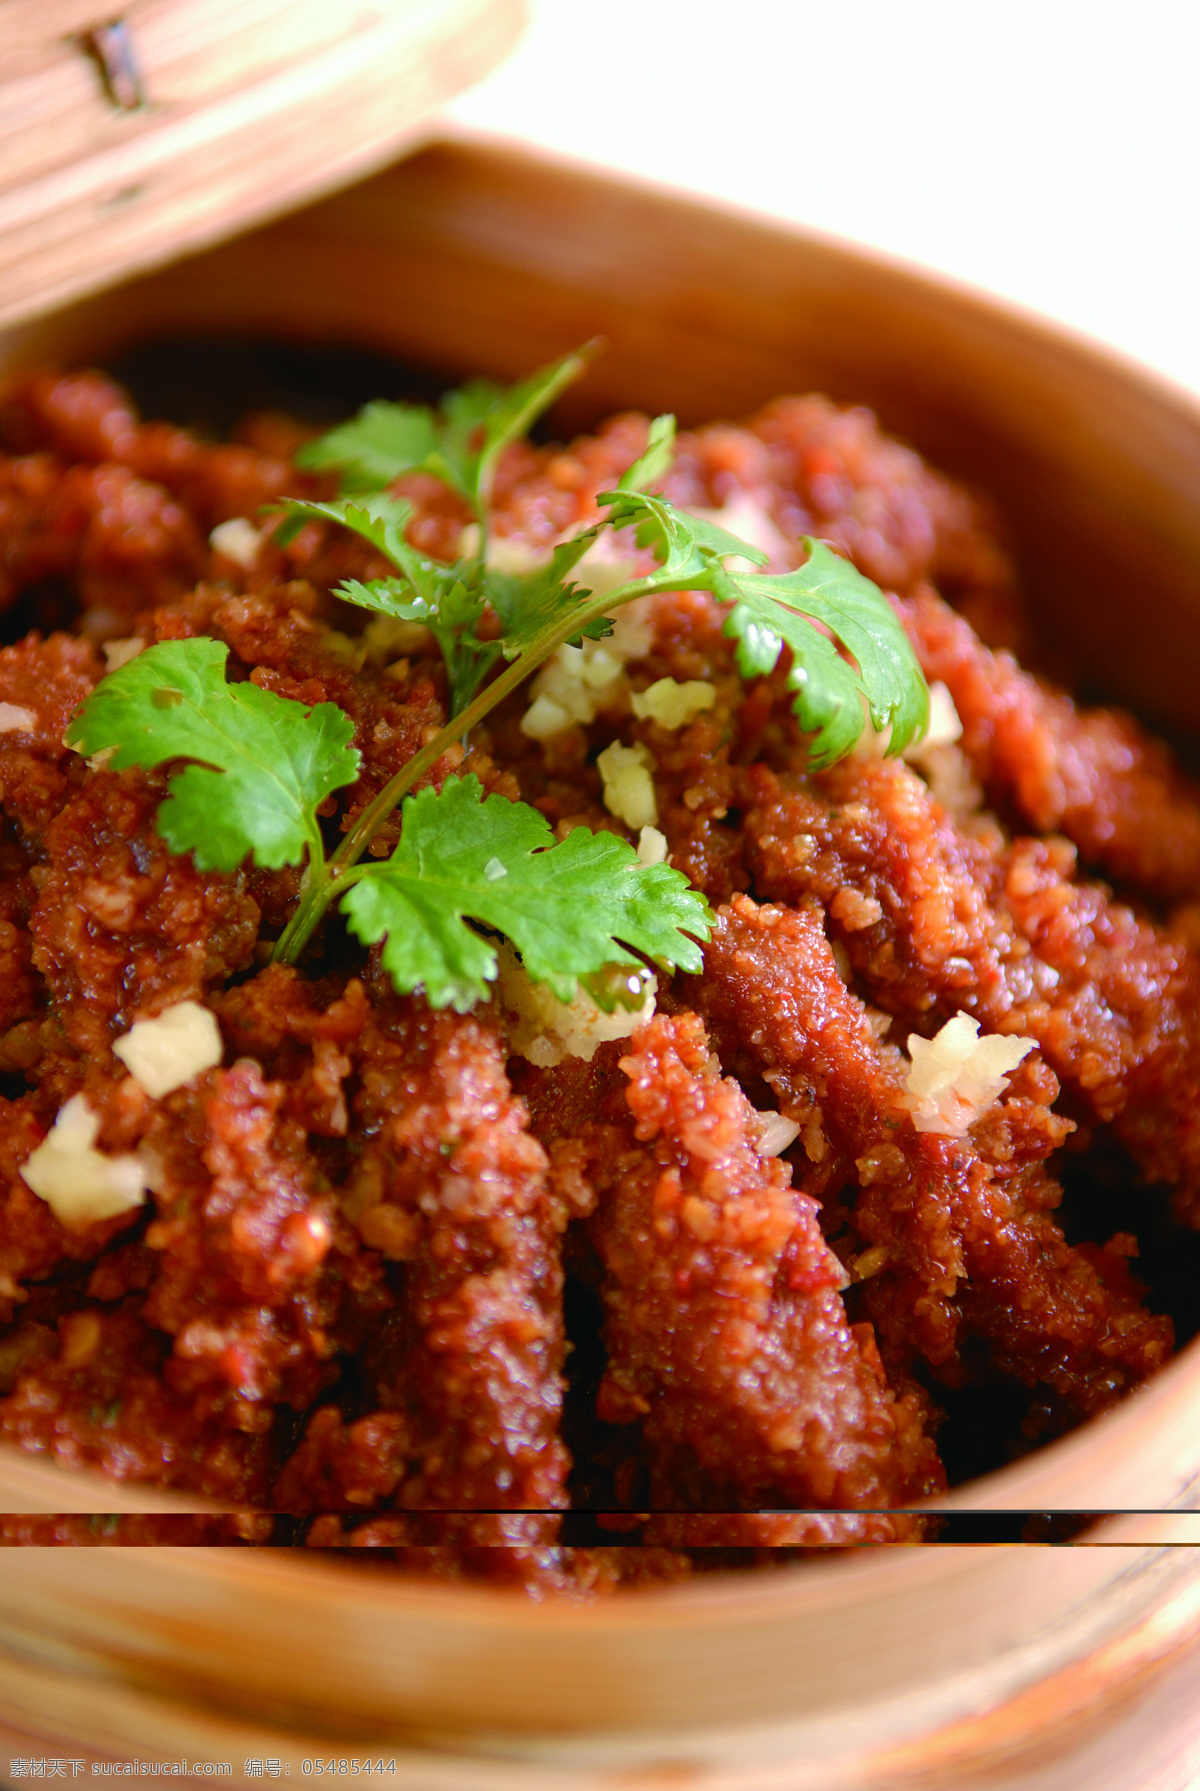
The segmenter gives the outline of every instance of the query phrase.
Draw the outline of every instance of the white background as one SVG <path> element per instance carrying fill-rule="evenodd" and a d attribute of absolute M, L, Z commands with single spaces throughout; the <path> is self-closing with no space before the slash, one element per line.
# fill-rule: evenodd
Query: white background
<path fill-rule="evenodd" d="M 1090 0 L 690 0 L 529 0 L 533 19 L 524 43 L 496 75 L 449 110 L 460 122 L 747 205 L 935 268 L 1061 320 L 1200 391 L 1200 0 Z"/>

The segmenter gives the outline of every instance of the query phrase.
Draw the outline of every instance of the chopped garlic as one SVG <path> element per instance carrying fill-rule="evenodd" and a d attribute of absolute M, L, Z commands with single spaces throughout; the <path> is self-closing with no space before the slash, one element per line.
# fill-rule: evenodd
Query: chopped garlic
<path fill-rule="evenodd" d="M 139 1021 L 113 1045 L 113 1049 L 145 1092 L 154 1098 L 165 1096 L 207 1069 L 220 1064 L 224 1047 L 216 1018 L 210 1010 L 195 1001 L 183 1001 L 168 1008 L 154 1019 Z"/>
<path fill-rule="evenodd" d="M 854 1280 L 859 1281 L 870 1279 L 886 1266 L 890 1253 L 887 1246 L 876 1245 L 869 1248 L 851 1260 L 850 1266 Z"/>
<path fill-rule="evenodd" d="M 210 532 L 209 543 L 212 549 L 248 569 L 256 564 L 260 549 L 260 532 L 248 518 L 238 517 L 220 523 Z"/>
<path fill-rule="evenodd" d="M 651 773 L 655 761 L 641 742 L 629 748 L 615 741 L 596 759 L 603 781 L 603 799 L 608 811 L 634 829 L 654 826 L 657 820 L 656 798 Z"/>
<path fill-rule="evenodd" d="M 589 640 L 584 643 L 581 676 L 584 684 L 591 692 L 606 692 L 621 676 L 623 668 L 622 660 L 609 650 L 603 642 Z"/>
<path fill-rule="evenodd" d="M 605 1013 L 581 986 L 570 1003 L 561 1003 L 546 984 L 533 981 L 510 948 L 502 943 L 498 946 L 499 968 L 497 990 L 508 1020 L 508 1037 L 511 1050 L 542 1067 L 553 1067 L 570 1055 L 590 1062 L 601 1042 L 628 1037 L 655 1014 L 656 980 L 652 972 L 630 970 L 627 974 L 629 997 L 643 997 L 635 1009 L 619 1005 L 610 1013 Z"/>
<path fill-rule="evenodd" d="M 1002 1035 L 979 1036 L 979 1022 L 962 1011 L 946 1022 L 931 1041 L 911 1033 L 907 1042 L 911 1060 L 903 1103 L 912 1113 L 917 1131 L 948 1136 L 962 1136 L 1009 1086 L 1007 1072 L 1012 1071 L 1035 1046 L 1032 1040 Z"/>
<path fill-rule="evenodd" d="M 637 856 L 643 865 L 650 866 L 665 862 L 668 855 L 668 842 L 666 836 L 654 826 L 643 826 L 640 831 L 637 849 Z"/>
<path fill-rule="evenodd" d="M 148 1181 L 145 1167 L 136 1155 L 106 1156 L 94 1148 L 100 1122 L 83 1094 L 77 1094 L 58 1111 L 54 1127 L 20 1169 L 21 1176 L 36 1195 L 47 1203 L 63 1225 L 80 1225 L 110 1217 L 143 1204 Z"/>
<path fill-rule="evenodd" d="M 949 806 L 979 806 L 969 801 L 972 784 L 969 767 L 956 746 L 963 733 L 962 725 L 949 690 L 943 682 L 937 680 L 929 686 L 930 710 L 929 725 L 924 735 L 906 748 L 901 756 L 921 773 L 937 800 L 943 800 L 934 787 L 939 782 L 953 789 L 956 770 L 963 791 L 954 790 L 955 800 Z M 947 760 L 956 763 L 953 770 Z"/>
<path fill-rule="evenodd" d="M 0 734 L 12 732 L 30 732 L 36 727 L 38 718 L 36 712 L 24 707 L 5 702 L 0 702 Z"/>
<path fill-rule="evenodd" d="M 690 723 L 696 715 L 711 707 L 715 701 L 716 689 L 710 682 L 693 680 L 681 683 L 665 676 L 643 692 L 632 694 L 631 701 L 633 712 L 638 719 L 649 717 L 667 729 L 678 729 Z"/>
<path fill-rule="evenodd" d="M 520 723 L 521 730 L 529 739 L 548 740 L 574 722 L 587 726 L 603 709 L 626 705 L 628 686 L 623 672 L 626 661 L 646 655 L 654 639 L 649 609 L 652 600 L 642 598 L 620 607 L 613 618 L 612 633 L 602 641 L 586 639 L 578 647 L 562 646 L 544 664 L 531 684 L 532 703 Z M 626 555 L 617 553 L 603 536 L 579 560 L 572 576 L 584 587 L 602 596 L 637 575 L 637 564 Z M 534 551 L 511 539 L 504 544 L 509 557 Z"/>
<path fill-rule="evenodd" d="M 944 681 L 933 681 L 929 688 L 930 710 L 928 727 L 922 738 L 905 749 L 905 758 L 916 762 L 927 749 L 955 743 L 962 738 L 963 728 L 950 692 Z"/>
<path fill-rule="evenodd" d="M 548 740 L 571 725 L 573 717 L 557 702 L 546 694 L 537 697 L 521 719 L 520 730 L 527 737 L 537 740 Z"/>
<path fill-rule="evenodd" d="M 624 662 L 645 657 L 650 651 L 654 641 L 653 609 L 655 601 L 653 595 L 634 599 L 618 608 L 612 617 L 613 629 L 605 644 Z"/>
<path fill-rule="evenodd" d="M 534 700 L 521 722 L 521 731 L 531 738 L 547 739 L 572 722 L 587 724 L 594 720 L 598 711 L 624 695 L 625 688 L 622 661 L 608 649 L 607 643 L 585 640 L 581 647 L 564 646 L 558 649 L 538 672 L 531 687 Z"/>
<path fill-rule="evenodd" d="M 142 636 L 134 636 L 105 642 L 102 648 L 106 661 L 107 672 L 111 674 L 140 655 L 144 651 L 147 644 Z"/>
<path fill-rule="evenodd" d="M 766 1157 L 778 1156 L 794 1142 L 801 1130 L 799 1122 L 774 1111 L 763 1111 L 758 1114 L 760 1125 L 758 1144 L 759 1155 Z"/>

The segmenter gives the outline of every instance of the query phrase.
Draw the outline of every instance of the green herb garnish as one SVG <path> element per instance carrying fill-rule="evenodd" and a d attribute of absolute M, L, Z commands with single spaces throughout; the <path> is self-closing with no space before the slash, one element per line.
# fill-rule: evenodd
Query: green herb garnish
<path fill-rule="evenodd" d="M 478 558 L 446 565 L 414 550 L 403 537 L 413 509 L 406 501 L 375 493 L 357 503 L 345 498 L 329 503 L 289 501 L 275 538 L 286 546 L 307 520 L 335 521 L 358 534 L 390 560 L 400 576 L 369 581 L 350 580 L 337 587 L 336 595 L 356 605 L 399 620 L 421 623 L 431 629 L 445 662 L 450 684 L 451 714 L 457 714 L 469 701 L 501 652 L 498 641 L 480 641 L 475 631 L 487 605 L 488 593 Z"/>
<path fill-rule="evenodd" d="M 446 396 L 436 411 L 427 406 L 379 401 L 367 405 L 357 417 L 301 448 L 295 462 L 306 470 L 338 469 L 343 493 L 379 492 L 402 474 L 420 469 L 436 474 L 468 501 L 482 530 L 486 531 L 494 470 L 503 448 L 526 434 L 534 422 L 583 371 L 601 344 L 593 341 L 507 388 L 480 377 Z"/>
<path fill-rule="evenodd" d="M 607 1007 L 607 966 L 638 967 L 637 952 L 666 968 L 699 969 L 712 918 L 703 896 L 667 865 L 643 866 L 626 841 L 578 828 L 559 844 L 536 809 L 483 793 L 473 776 L 409 794 L 445 753 L 561 646 L 611 631 L 611 611 L 649 593 L 703 588 L 730 609 L 725 626 L 744 677 L 768 674 L 789 648 L 788 686 L 816 768 L 846 755 L 862 733 L 865 708 L 896 754 L 927 726 L 928 696 L 914 656 L 886 597 L 851 565 L 812 539 L 804 566 L 781 577 L 740 569 L 736 562 L 766 563 L 758 549 L 646 492 L 671 466 L 674 419 L 656 418 L 644 454 L 599 502 L 604 518 L 555 548 L 547 563 L 525 574 L 504 573 L 487 564 L 488 505 L 498 457 L 583 369 L 590 347 L 506 390 L 479 380 L 445 399 L 440 408 L 376 403 L 302 451 L 302 466 L 339 469 L 344 496 L 330 503 L 286 502 L 276 538 L 284 543 L 308 520 L 332 522 L 361 534 L 394 569 L 385 579 L 345 582 L 336 593 L 351 604 L 429 627 L 446 662 L 452 717 L 371 802 L 327 859 L 316 809 L 360 771 L 349 718 L 332 703 L 308 707 L 224 677 L 226 648 L 206 638 L 153 646 L 101 682 L 70 727 L 69 743 L 88 755 L 113 748 L 113 767 L 192 761 L 171 782 L 156 824 L 172 850 L 193 852 L 201 868 L 305 863 L 299 902 L 274 952 L 278 961 L 295 962 L 327 907 L 340 901 L 352 930 L 366 943 L 383 942 L 383 962 L 401 993 L 423 988 L 431 1004 L 466 1010 L 485 995 L 497 972 L 496 952 L 471 921 L 508 936 L 531 976 L 568 1002 L 581 982 Z M 447 565 L 419 553 L 405 538 L 412 508 L 381 488 L 414 467 L 438 474 L 466 500 L 478 527 L 470 552 Z M 571 577 L 602 530 L 628 528 L 657 561 L 654 569 L 598 596 Z M 389 860 L 359 863 L 371 841 L 399 806 L 402 837 Z"/>
<path fill-rule="evenodd" d="M 175 853 L 193 852 L 198 868 L 233 870 L 250 854 L 256 864 L 269 868 L 324 859 L 315 809 L 336 789 L 356 781 L 361 757 L 352 746 L 353 722 L 337 705 L 326 702 L 312 709 L 248 683 L 228 684 L 224 673 L 229 648 L 210 637 L 164 642 L 147 650 L 99 683 L 71 727 L 71 744 L 85 754 L 111 750 L 110 768 L 151 767 L 176 758 L 194 761 L 172 780 L 156 819 L 157 830 Z"/>
<path fill-rule="evenodd" d="M 432 1005 L 467 1009 L 485 997 L 498 968 L 492 944 L 462 922 L 466 915 L 504 933 L 520 953 L 527 972 L 568 1002 L 578 983 L 617 963 L 638 970 L 642 962 L 621 947 L 628 945 L 658 962 L 698 971 L 703 966 L 699 947 L 685 935 L 705 918 L 685 879 L 665 865 L 642 867 L 632 847 L 614 834 L 577 828 L 558 844 L 543 816 L 532 807 L 493 795 L 484 800 L 476 777 L 449 778 L 438 794 L 428 787 L 404 802 L 402 837 L 391 859 L 360 874 L 342 902 L 352 930 L 367 945 L 384 939 L 383 961 L 398 989 L 408 992 L 422 985 Z"/>
<path fill-rule="evenodd" d="M 639 545 L 653 547 L 661 563 L 660 588 L 707 589 L 731 610 L 723 632 L 737 641 L 737 661 L 745 678 L 773 672 L 785 643 L 793 655 L 786 683 L 795 694 L 793 708 L 805 732 L 814 736 L 809 749 L 810 764 L 818 770 L 836 762 L 852 751 L 863 730 L 863 701 L 877 730 L 892 728 L 888 751 L 896 755 L 928 726 L 928 693 L 900 621 L 876 585 L 820 541 L 802 538 L 809 557 L 796 572 L 778 575 L 726 570 L 725 559 L 736 555 L 763 566 L 767 556 L 711 522 L 682 513 L 664 499 L 622 489 L 599 497 L 615 527 L 635 525 Z M 838 651 L 838 642 L 857 660 L 857 668 Z"/>

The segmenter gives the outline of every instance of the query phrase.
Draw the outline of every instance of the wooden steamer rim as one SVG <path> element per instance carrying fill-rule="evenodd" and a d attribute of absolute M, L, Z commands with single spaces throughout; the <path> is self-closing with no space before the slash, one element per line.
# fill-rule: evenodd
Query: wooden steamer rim
<path fill-rule="evenodd" d="M 525 21 L 525 0 L 369 0 L 353 5 L 327 0 L 130 0 L 105 7 L 96 0 L 4 0 L 0 81 L 0 326 L 35 316 L 289 211 L 379 167 L 426 135 L 435 109 L 491 71 L 511 49 Z"/>
<path fill-rule="evenodd" d="M 532 1607 L 493 1592 L 386 1581 L 333 1561 L 246 1550 L 15 1550 L 0 1552 L 0 1722 L 53 1739 L 59 1752 L 274 1755 L 300 1770 L 317 1752 L 362 1754 L 386 1738 L 407 1791 L 649 1791 L 693 1783 L 710 1791 L 866 1791 L 980 1786 L 992 1791 L 1182 1791 L 1200 1772 L 1191 1690 L 1200 1656 L 1200 1554 L 1190 1513 L 1200 1505 L 1200 1353 L 1193 1346 L 1142 1391 L 1071 1437 L 948 1498 L 951 1509 L 1119 1509 L 1087 1548 L 1034 1550 L 938 1547 L 874 1552 L 768 1575 L 640 1593 L 589 1607 Z M 477 368 L 508 376 L 598 331 L 612 346 L 574 397 L 573 423 L 622 405 L 674 406 L 688 419 L 741 412 L 791 386 L 862 398 L 939 461 L 998 490 L 1028 564 L 1043 569 L 1034 597 L 1097 674 L 1136 703 L 1194 722 L 1194 670 L 1200 638 L 1200 408 L 1186 395 L 1069 335 L 883 259 L 716 207 L 492 145 L 444 142 L 307 212 L 0 336 L 0 373 L 41 358 L 101 358 L 147 334 L 243 332 L 360 343 L 455 373 Z M 178 1509 L 175 1500 L 21 1458 L 23 1486 L 0 1454 L 0 1494 L 10 1509 Z M 1130 643 L 1126 607 L 1131 587 L 1157 626 Z"/>
<path fill-rule="evenodd" d="M 298 1778 L 314 1757 L 394 1755 L 397 1791 L 658 1791 L 674 1784 L 723 1791 L 1093 1791 L 1186 1791 L 1200 1765 L 1193 1692 L 1200 1655 L 1200 1587 L 1191 1550 L 1156 1545 L 1143 1526 L 1141 1542 L 1075 1549 L 931 1548 L 791 1569 L 766 1588 L 737 1578 L 615 1598 L 596 1606 L 531 1606 L 500 1593 L 387 1581 L 319 1559 L 298 1565 L 264 1553 L 175 1549 L 119 1551 L 12 1551 L 0 1575 L 0 1744 L 31 1754 L 33 1734 L 70 1754 L 230 1760 L 240 1786 L 242 1758 L 275 1756 Z"/>

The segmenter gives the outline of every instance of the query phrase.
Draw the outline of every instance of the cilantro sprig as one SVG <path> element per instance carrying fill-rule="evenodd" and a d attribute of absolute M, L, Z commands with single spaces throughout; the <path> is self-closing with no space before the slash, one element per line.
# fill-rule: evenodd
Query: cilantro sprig
<path fill-rule="evenodd" d="M 890 753 L 899 753 L 928 726 L 928 694 L 900 621 L 878 588 L 849 562 L 812 537 L 801 538 L 808 557 L 797 571 L 776 576 L 727 568 L 733 556 L 764 566 L 768 556 L 712 522 L 683 513 L 661 497 L 620 489 L 598 496 L 614 527 L 634 526 L 639 545 L 653 547 L 661 566 L 657 588 L 707 589 L 730 609 L 723 631 L 737 643 L 738 668 L 746 678 L 772 673 L 786 644 L 792 655 L 786 679 L 801 728 L 810 735 L 809 761 L 815 770 L 833 764 L 853 750 L 862 732 L 864 701 L 877 731 L 891 727 Z"/>
<path fill-rule="evenodd" d="M 522 954 L 527 971 L 566 1001 L 608 965 L 641 966 L 630 947 L 664 966 L 698 970 L 702 963 L 695 937 L 709 937 L 708 904 L 667 865 L 642 866 L 626 841 L 579 827 L 558 843 L 543 816 L 528 805 L 484 793 L 476 776 L 452 777 L 403 800 L 401 840 L 389 859 L 348 868 L 334 888 L 355 934 L 367 945 L 383 940 L 383 961 L 401 993 L 423 988 L 431 1004 L 466 1010 L 485 997 L 497 970 L 496 951 L 466 918 L 503 932 Z M 355 781 L 360 767 L 350 719 L 333 703 L 309 708 L 246 683 L 225 682 L 226 646 L 201 638 L 154 645 L 100 683 L 69 731 L 70 745 L 88 754 L 110 750 L 112 769 L 191 760 L 171 781 L 155 823 L 172 850 L 193 853 L 199 868 L 233 871 L 248 858 L 270 869 L 303 861 L 310 888 L 328 876 L 316 809 L 333 790 Z"/>
<path fill-rule="evenodd" d="M 481 377 L 446 395 L 437 410 L 423 405 L 378 401 L 368 404 L 356 417 L 301 448 L 295 462 L 306 471 L 338 470 L 342 494 L 381 491 L 404 473 L 421 470 L 436 474 L 467 501 L 485 535 L 495 469 L 505 447 L 527 434 L 531 426 L 584 370 L 601 345 L 594 340 L 507 388 Z"/>
<path fill-rule="evenodd" d="M 378 492 L 356 503 L 345 497 L 328 503 L 289 500 L 275 537 L 285 547 L 307 521 L 336 522 L 360 536 L 391 562 L 399 576 L 368 581 L 347 580 L 336 588 L 336 594 L 350 603 L 396 619 L 424 624 L 431 630 L 445 661 L 450 686 L 451 714 L 457 714 L 470 700 L 500 654 L 500 642 L 480 639 L 476 632 L 490 596 L 477 558 L 446 565 L 416 551 L 403 535 L 413 513 L 409 502 Z"/>
<path fill-rule="evenodd" d="M 498 457 L 586 365 L 590 346 L 506 390 L 476 381 L 439 407 L 375 404 L 302 451 L 303 466 L 340 469 L 343 495 L 329 503 L 286 501 L 276 537 L 284 545 L 309 520 L 335 524 L 361 535 L 393 569 L 385 578 L 345 581 L 336 592 L 348 603 L 430 628 L 448 668 L 449 722 L 378 792 L 328 858 L 317 811 L 361 769 L 350 720 L 335 704 L 303 705 L 225 677 L 226 648 L 204 639 L 154 645 L 101 682 L 74 721 L 68 741 L 88 755 L 112 748 L 114 767 L 188 761 L 171 781 L 156 824 L 172 850 L 191 851 L 202 868 L 304 864 L 299 902 L 274 951 L 278 961 L 296 961 L 325 911 L 336 902 L 363 943 L 377 944 L 396 987 L 463 1010 L 485 995 L 498 963 L 485 929 L 508 936 L 531 974 L 567 1002 L 581 981 L 603 1002 L 606 966 L 637 966 L 639 953 L 666 968 L 699 969 L 712 918 L 703 896 L 667 865 L 643 866 L 625 840 L 579 827 L 558 843 L 537 810 L 484 792 L 472 776 L 413 791 L 449 749 L 563 645 L 608 634 L 613 610 L 651 592 L 705 589 L 728 610 L 724 626 L 744 677 L 770 674 L 788 651 L 786 683 L 815 768 L 850 752 L 864 727 L 864 708 L 896 754 L 927 726 L 928 696 L 917 664 L 892 608 L 878 588 L 822 543 L 805 538 L 806 562 L 793 573 L 766 575 L 766 555 L 714 523 L 687 514 L 647 488 L 661 481 L 673 460 L 674 420 L 655 419 L 643 454 L 598 502 L 601 518 L 555 548 L 545 563 L 519 575 L 488 565 L 488 510 Z M 465 499 L 479 526 L 472 549 L 448 565 L 418 551 L 407 538 L 412 506 L 383 488 L 414 467 L 439 475 Z M 574 579 L 603 530 L 629 530 L 654 559 L 652 569 L 598 595 Z M 360 863 L 373 837 L 398 808 L 402 833 L 390 859 Z"/>

